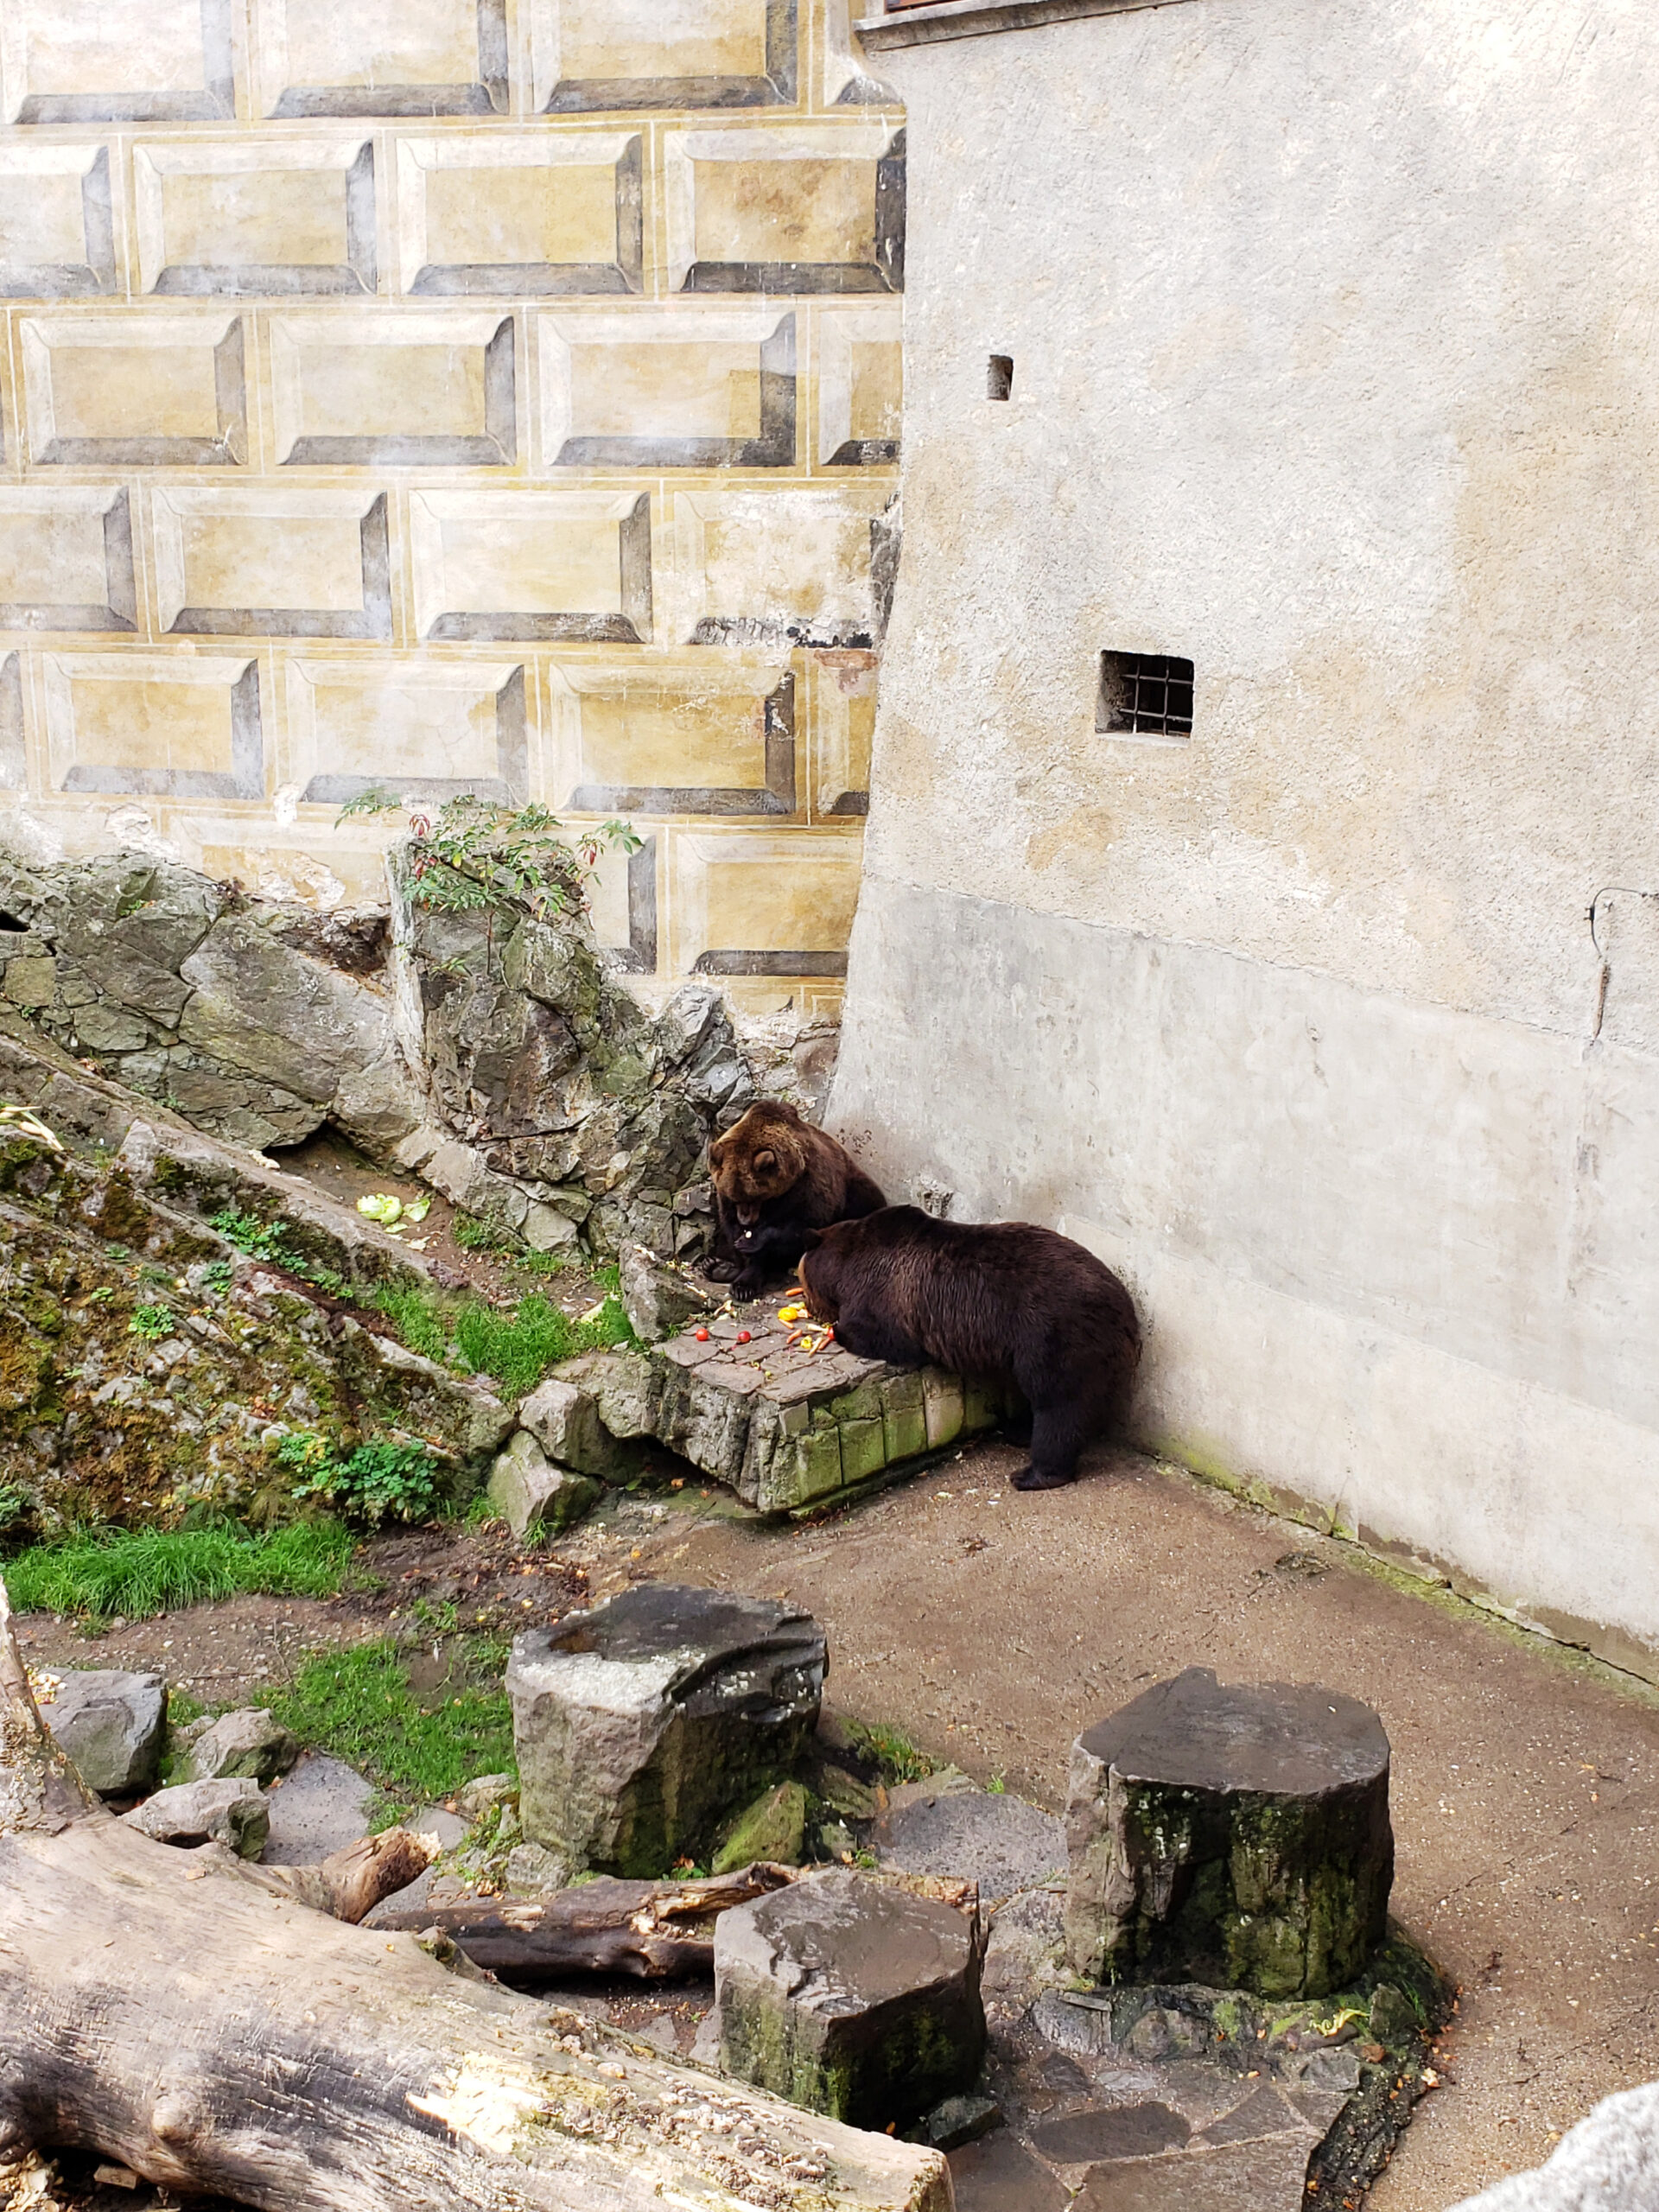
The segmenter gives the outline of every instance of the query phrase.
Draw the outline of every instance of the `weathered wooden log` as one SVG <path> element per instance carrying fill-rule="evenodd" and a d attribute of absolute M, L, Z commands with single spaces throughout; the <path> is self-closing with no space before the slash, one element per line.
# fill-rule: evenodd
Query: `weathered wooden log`
<path fill-rule="evenodd" d="M 690 2067 L 544 2003 L 446 1972 L 410 1935 L 352 1926 L 274 1893 L 230 1856 L 178 1851 L 124 1826 L 92 1800 L 41 1726 L 16 1653 L 0 1584 L 0 2160 L 56 2144 L 95 2151 L 159 2184 L 283 2212 L 734 2212 L 740 2204 L 780 2212 L 950 2212 L 950 2185 L 939 2154 L 836 2125 Z"/>
<path fill-rule="evenodd" d="M 430 1862 L 431 1853 L 421 1839 L 399 1826 L 358 1840 L 315 1866 L 256 1866 L 247 1870 L 257 1882 L 343 1922 L 357 1924 L 378 1904 L 413 1883 Z"/>
<path fill-rule="evenodd" d="M 475 1964 L 522 1984 L 586 1973 L 660 1980 L 712 1974 L 714 1965 L 714 1921 L 721 1911 L 756 1900 L 796 1879 L 795 1869 L 759 1862 L 726 1876 L 688 1881 L 677 1885 L 602 1878 L 539 1901 L 480 1898 L 442 1906 L 424 1906 L 383 1914 L 376 1925 L 396 1929 L 442 1931 Z"/>

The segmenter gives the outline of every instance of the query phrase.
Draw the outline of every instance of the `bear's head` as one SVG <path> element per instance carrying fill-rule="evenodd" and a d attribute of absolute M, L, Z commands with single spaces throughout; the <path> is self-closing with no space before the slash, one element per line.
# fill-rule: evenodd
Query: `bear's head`
<path fill-rule="evenodd" d="M 712 1142 L 709 1154 L 711 1179 L 717 1192 L 744 1227 L 753 1227 L 763 1205 L 788 1194 L 807 1169 L 805 1125 L 796 1109 L 780 1101 L 762 1101 L 751 1107 L 732 1128 Z"/>
<path fill-rule="evenodd" d="M 848 1244 L 856 1243 L 861 1223 L 849 1220 L 807 1233 L 807 1247 L 798 1267 L 797 1277 L 810 1315 L 815 1321 L 832 1325 L 840 1319 L 842 1274 Z"/>

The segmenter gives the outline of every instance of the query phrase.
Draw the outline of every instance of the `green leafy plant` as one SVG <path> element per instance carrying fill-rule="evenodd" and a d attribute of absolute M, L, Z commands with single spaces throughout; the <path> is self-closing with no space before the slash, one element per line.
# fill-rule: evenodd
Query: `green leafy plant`
<path fill-rule="evenodd" d="M 292 1493 L 296 1499 L 322 1498 L 350 1519 L 376 1527 L 389 1518 L 413 1523 L 432 1518 L 442 1503 L 442 1467 L 432 1453 L 421 1445 L 383 1440 L 359 1445 L 343 1458 L 321 1435 L 297 1432 L 279 1440 L 277 1462 L 302 1476 Z"/>
<path fill-rule="evenodd" d="M 315 1519 L 255 1538 L 226 1529 L 105 1532 L 27 1549 L 6 1567 L 10 1601 L 18 1611 L 48 1610 L 60 1614 L 134 1619 L 246 1592 L 315 1596 L 333 1595 L 341 1587 L 355 1547 L 349 1533 L 335 1521 Z"/>
<path fill-rule="evenodd" d="M 175 1325 L 175 1317 L 168 1307 L 152 1305 L 141 1305 L 134 1309 L 129 1323 L 129 1332 L 149 1342 L 159 1341 L 171 1334 Z"/>
<path fill-rule="evenodd" d="M 567 842 L 564 823 L 543 806 L 510 809 L 468 793 L 446 802 L 435 816 L 418 810 L 409 817 L 409 867 L 416 903 L 439 911 L 459 912 L 480 908 L 507 899 L 524 903 L 534 915 L 584 910 L 585 889 L 606 849 L 636 852 L 644 842 L 628 823 L 615 820 L 574 831 Z M 405 811 L 397 796 L 378 788 L 358 796 L 341 810 L 336 823 L 352 816 Z"/>
<path fill-rule="evenodd" d="M 221 1298 L 229 1293 L 234 1281 L 235 1270 L 233 1262 L 220 1259 L 207 1263 L 202 1270 L 201 1280 L 203 1287 L 213 1295 Z"/>
<path fill-rule="evenodd" d="M 292 1269 L 296 1258 L 288 1248 L 288 1226 L 283 1223 L 267 1224 L 233 1207 L 226 1207 L 210 1217 L 210 1226 L 250 1256 Z"/>
<path fill-rule="evenodd" d="M 450 1680 L 426 1694 L 413 1692 L 396 1645 L 387 1638 L 311 1661 L 289 1690 L 271 1700 L 276 1717 L 303 1741 L 352 1763 L 385 1789 L 417 1804 L 444 1798 L 479 1772 L 515 1770 L 510 1707 L 499 1676 L 499 1645 L 470 1638 L 450 1646 Z"/>
<path fill-rule="evenodd" d="M 29 1493 L 16 1484 L 0 1484 L 0 1541 L 3 1541 L 9 1534 L 26 1522 L 31 1515 L 32 1503 Z"/>
<path fill-rule="evenodd" d="M 1006 1783 L 1004 1776 L 999 1771 L 991 1776 L 986 1785 L 988 1793 L 1001 1795 L 1006 1793 Z"/>

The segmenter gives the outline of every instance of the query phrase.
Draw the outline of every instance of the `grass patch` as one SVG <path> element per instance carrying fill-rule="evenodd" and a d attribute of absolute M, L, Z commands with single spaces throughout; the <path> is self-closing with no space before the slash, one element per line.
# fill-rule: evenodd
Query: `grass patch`
<path fill-rule="evenodd" d="M 419 1696 L 410 1688 L 402 1657 L 389 1638 L 310 1661 L 288 1691 L 270 1701 L 277 1718 L 303 1741 L 353 1764 L 401 1803 L 417 1804 L 442 1800 L 477 1774 L 515 1770 L 510 1707 L 500 1677 L 505 1653 L 498 1641 L 470 1638 L 449 1648 L 462 1659 L 467 1676 L 490 1670 L 488 1685 L 468 1680 Z"/>
<path fill-rule="evenodd" d="M 372 1293 L 373 1303 L 389 1319 L 408 1348 L 439 1363 L 444 1360 L 448 1348 L 448 1337 L 442 1311 L 434 1297 L 413 1286 L 381 1285 Z"/>
<path fill-rule="evenodd" d="M 927 1778 L 937 1770 L 936 1762 L 918 1749 L 898 1729 L 886 1724 L 867 1724 L 848 1721 L 847 1726 L 856 1752 L 876 1765 L 882 1781 L 888 1788 Z"/>
<path fill-rule="evenodd" d="M 591 1319 L 577 1322 L 541 1291 L 531 1291 L 512 1309 L 473 1298 L 446 1312 L 430 1295 L 417 1289 L 381 1286 L 374 1294 L 375 1301 L 409 1348 L 442 1364 L 453 1357 L 469 1371 L 486 1375 L 515 1398 L 533 1389 L 552 1366 L 581 1352 L 638 1342 L 613 1286 L 607 1284 L 601 1308 Z"/>
<path fill-rule="evenodd" d="M 19 1611 L 42 1610 L 69 1615 L 136 1619 L 245 1592 L 327 1596 L 341 1588 L 354 1548 L 350 1533 L 333 1520 L 306 1521 L 262 1536 L 248 1536 L 224 1529 L 113 1532 L 31 1548 L 7 1564 L 4 1573 L 11 1604 Z"/>

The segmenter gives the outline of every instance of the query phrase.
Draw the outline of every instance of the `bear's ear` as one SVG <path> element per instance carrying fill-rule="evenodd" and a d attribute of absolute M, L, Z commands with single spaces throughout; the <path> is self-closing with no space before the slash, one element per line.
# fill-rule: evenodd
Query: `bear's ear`
<path fill-rule="evenodd" d="M 817 1249 L 823 1243 L 823 1232 L 817 1229 L 811 1229 L 805 1231 L 804 1251 L 810 1251 Z"/>
<path fill-rule="evenodd" d="M 763 1148 L 757 1151 L 753 1156 L 753 1166 L 758 1169 L 771 1167 L 776 1164 L 776 1155 L 774 1151 L 770 1148 Z"/>

